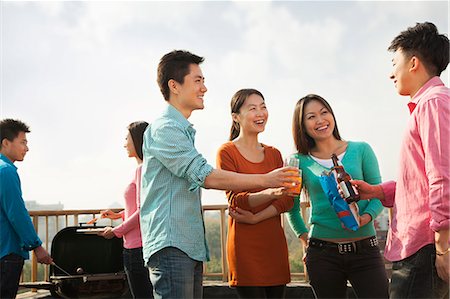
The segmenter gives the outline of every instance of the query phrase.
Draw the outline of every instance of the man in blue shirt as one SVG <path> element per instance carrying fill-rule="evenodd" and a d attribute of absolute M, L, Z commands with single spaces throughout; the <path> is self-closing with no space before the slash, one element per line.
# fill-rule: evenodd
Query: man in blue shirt
<path fill-rule="evenodd" d="M 168 105 L 164 113 L 150 125 L 145 132 L 143 150 L 144 157 L 142 173 L 141 206 L 140 213 L 144 260 L 149 269 L 155 298 L 202 298 L 203 262 L 209 260 L 201 203 L 201 187 L 224 190 L 245 190 L 281 187 L 294 181 L 291 177 L 298 169 L 290 167 L 281 168 L 266 174 L 241 174 L 213 168 L 195 148 L 195 130 L 188 119 L 194 110 L 204 109 L 203 98 L 207 90 L 199 64 L 203 62 L 203 58 L 186 51 L 175 50 L 163 56 L 158 67 L 158 84 Z"/>
<path fill-rule="evenodd" d="M 0 212 L 0 272 L 0 298 L 15 298 L 18 288 L 20 276 L 25 259 L 29 259 L 29 251 L 34 250 L 38 262 L 47 264 L 51 264 L 53 261 L 47 251 L 41 246 L 42 242 L 37 235 L 23 200 L 22 195 L 20 179 L 17 172 L 17 168 L 14 164 L 15 161 L 23 161 L 28 150 L 26 133 L 30 132 L 28 126 L 21 121 L 10 119 L 5 119 L 0 121 Z"/>

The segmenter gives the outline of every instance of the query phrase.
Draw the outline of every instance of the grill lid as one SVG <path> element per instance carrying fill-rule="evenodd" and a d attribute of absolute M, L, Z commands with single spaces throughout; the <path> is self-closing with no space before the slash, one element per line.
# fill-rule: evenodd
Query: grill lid
<path fill-rule="evenodd" d="M 121 238 L 106 239 L 95 234 L 98 232 L 93 232 L 94 227 L 74 227 L 67 227 L 58 232 L 54 238 L 51 247 L 51 255 L 55 263 L 71 275 L 80 276 L 76 269 L 82 268 L 84 276 L 95 274 L 123 272 L 123 262 L 122 258 L 123 242 Z M 56 267 L 50 266 L 50 276 L 67 276 L 65 273 Z M 103 227 L 95 227 L 97 230 Z M 86 233 L 86 229 L 92 229 Z"/>

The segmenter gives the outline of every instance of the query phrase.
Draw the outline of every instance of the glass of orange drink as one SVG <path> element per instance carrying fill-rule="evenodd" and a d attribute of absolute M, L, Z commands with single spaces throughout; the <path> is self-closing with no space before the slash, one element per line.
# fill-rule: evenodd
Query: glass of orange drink
<path fill-rule="evenodd" d="M 296 156 L 291 156 L 287 161 L 286 166 L 289 166 L 297 168 L 299 172 L 297 176 L 297 174 L 292 176 L 292 178 L 298 183 L 293 183 L 292 186 L 288 186 L 287 191 L 295 195 L 300 195 L 302 184 L 302 171 L 299 167 L 299 160 Z"/>

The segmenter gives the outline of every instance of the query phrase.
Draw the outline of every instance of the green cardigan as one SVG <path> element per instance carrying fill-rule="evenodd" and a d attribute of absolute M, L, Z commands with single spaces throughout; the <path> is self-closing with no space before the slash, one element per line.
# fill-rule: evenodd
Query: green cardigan
<path fill-rule="evenodd" d="M 303 186 L 309 195 L 311 205 L 310 228 L 309 237 L 337 239 L 364 237 L 368 237 L 376 235 L 373 221 L 379 214 L 382 211 L 383 207 L 379 199 L 361 200 L 357 203 L 360 215 L 365 214 L 371 215 L 372 221 L 355 231 L 355 232 L 344 229 L 329 201 L 322 189 L 319 179 L 320 175 L 324 170 L 329 171 L 330 169 L 323 166 L 318 163 L 308 155 L 297 154 L 300 164 L 299 166 L 302 170 Z M 375 155 L 371 147 L 366 142 L 348 142 L 348 147 L 341 161 L 344 166 L 346 171 L 355 179 L 363 180 L 371 184 L 377 184 L 381 183 L 381 178 L 378 163 Z M 287 214 L 288 220 L 294 232 L 299 236 L 308 231 L 300 214 L 300 207 L 299 198 L 295 198 L 293 207 Z"/>

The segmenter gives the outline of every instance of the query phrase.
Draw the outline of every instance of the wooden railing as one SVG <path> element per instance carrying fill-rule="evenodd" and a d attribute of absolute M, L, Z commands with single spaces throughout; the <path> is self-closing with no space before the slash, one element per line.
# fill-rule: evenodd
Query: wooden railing
<path fill-rule="evenodd" d="M 71 226 L 78 226 L 80 222 L 85 222 L 95 217 L 98 217 L 101 210 L 97 209 L 91 209 L 89 210 L 66 210 L 30 211 L 29 213 L 32 218 L 32 221 L 36 230 L 41 237 L 44 247 L 50 252 L 50 245 L 55 234 L 64 227 Z M 202 207 L 205 212 L 214 211 L 219 212 L 220 218 L 220 254 L 221 272 L 217 273 L 208 272 L 207 262 L 205 263 L 204 270 L 204 275 L 205 279 L 219 279 L 225 282 L 228 276 L 228 268 L 226 256 L 227 222 L 227 211 L 228 207 L 226 204 L 218 205 L 206 205 Z M 22 281 L 29 282 L 34 282 L 38 281 L 38 264 L 34 252 L 31 256 L 31 278 L 22 277 Z M 49 275 L 49 266 L 39 265 L 39 267 L 44 267 L 44 276 L 42 280 L 48 280 Z M 305 273 L 291 273 L 294 278 L 305 279 Z M 106 220 L 110 221 L 110 225 L 115 225 L 119 224 L 121 220 Z M 116 213 L 123 209 L 111 209 Z"/>

